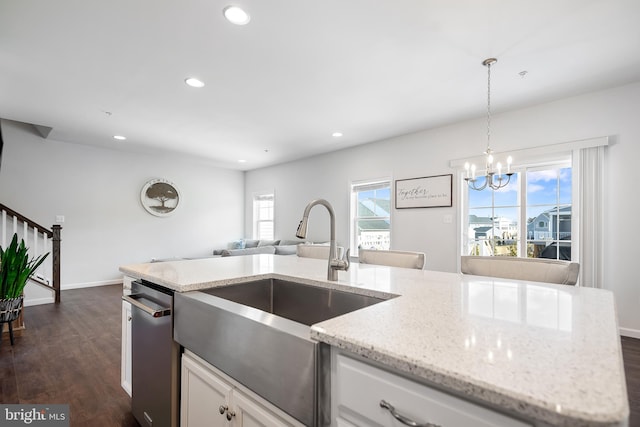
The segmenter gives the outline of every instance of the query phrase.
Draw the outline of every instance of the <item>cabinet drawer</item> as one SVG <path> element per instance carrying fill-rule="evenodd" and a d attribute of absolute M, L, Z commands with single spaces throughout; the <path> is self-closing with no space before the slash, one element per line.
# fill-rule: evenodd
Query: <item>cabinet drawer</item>
<path fill-rule="evenodd" d="M 391 426 L 396 427 L 402 425 L 399 421 L 395 420 L 390 411 L 381 407 L 379 403 L 383 400 L 394 406 L 396 412 L 418 423 L 430 423 L 444 427 L 523 427 L 532 425 L 421 384 L 338 353 L 336 359 L 335 394 L 337 413 L 336 424 L 348 426 L 352 424 L 359 425 Z"/>

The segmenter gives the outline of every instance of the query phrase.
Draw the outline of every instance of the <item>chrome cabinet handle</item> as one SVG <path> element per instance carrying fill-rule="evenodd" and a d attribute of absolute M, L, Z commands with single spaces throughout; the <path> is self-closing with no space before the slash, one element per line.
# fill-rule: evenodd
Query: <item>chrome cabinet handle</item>
<path fill-rule="evenodd" d="M 231 421 L 234 416 L 235 418 L 235 412 L 231 411 L 227 411 L 227 413 L 226 417 L 228 421 Z"/>
<path fill-rule="evenodd" d="M 219 408 L 219 412 L 222 416 L 228 409 L 228 407 L 223 405 L 222 404 Z"/>
<path fill-rule="evenodd" d="M 434 424 L 428 422 L 423 424 L 418 423 L 398 413 L 392 405 L 384 400 L 380 400 L 380 407 L 388 410 L 394 418 L 403 424 L 412 427 L 441 427 L 440 425 Z"/>

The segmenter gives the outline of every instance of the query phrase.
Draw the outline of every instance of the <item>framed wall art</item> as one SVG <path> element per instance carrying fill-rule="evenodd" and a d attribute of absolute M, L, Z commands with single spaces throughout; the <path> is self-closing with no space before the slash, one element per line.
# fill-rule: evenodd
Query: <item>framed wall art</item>
<path fill-rule="evenodd" d="M 443 175 L 397 180 L 395 182 L 395 205 L 396 209 L 418 208 L 447 207 L 452 207 L 452 174 Z"/>
<path fill-rule="evenodd" d="M 180 199 L 180 193 L 176 185 L 169 181 L 162 179 L 152 179 L 143 185 L 140 196 L 142 205 L 146 211 L 155 216 L 163 217 L 171 215 L 179 205 Z"/>

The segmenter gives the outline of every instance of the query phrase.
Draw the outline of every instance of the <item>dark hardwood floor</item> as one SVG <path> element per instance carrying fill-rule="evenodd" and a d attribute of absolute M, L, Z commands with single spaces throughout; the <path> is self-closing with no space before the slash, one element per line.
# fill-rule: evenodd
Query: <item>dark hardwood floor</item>
<path fill-rule="evenodd" d="M 640 427 L 640 340 L 632 338 L 622 337 L 622 343 L 624 366 L 627 383 L 628 395 L 630 410 L 630 427 Z"/>
<path fill-rule="evenodd" d="M 106 426 L 140 427 L 130 413 L 130 399 L 120 386 L 121 300 L 121 285 L 64 291 L 60 305 L 50 304 L 25 308 L 26 330 L 15 332 L 15 346 L 10 346 L 8 334 L 3 333 L 0 351 L 0 403 L 70 403 L 71 426 Z M 631 413 L 629 427 L 640 427 L 640 340 L 622 337 L 622 346 Z"/>
<path fill-rule="evenodd" d="M 64 291 L 61 305 L 49 304 L 25 308 L 25 330 L 15 332 L 15 345 L 11 347 L 8 333 L 3 334 L 0 350 L 0 403 L 70 404 L 70 426 L 110 426 L 139 427 L 130 411 L 130 398 L 120 386 L 121 328 L 121 285 L 107 286 Z"/>

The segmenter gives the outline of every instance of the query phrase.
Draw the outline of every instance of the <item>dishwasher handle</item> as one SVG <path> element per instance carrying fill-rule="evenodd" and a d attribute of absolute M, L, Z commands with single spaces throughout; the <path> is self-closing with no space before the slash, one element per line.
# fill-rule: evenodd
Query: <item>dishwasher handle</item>
<path fill-rule="evenodd" d="M 143 294 L 133 294 L 129 295 L 123 295 L 122 299 L 127 302 L 140 309 L 151 316 L 157 318 L 170 315 L 171 313 L 171 308 L 162 306 L 156 303 L 148 298 Z"/>

